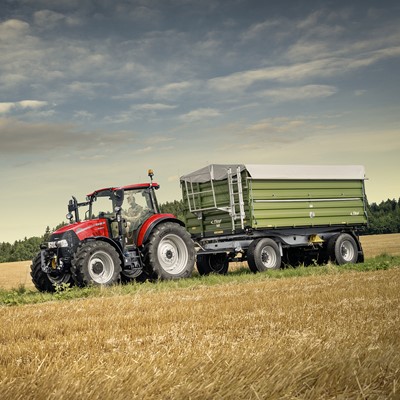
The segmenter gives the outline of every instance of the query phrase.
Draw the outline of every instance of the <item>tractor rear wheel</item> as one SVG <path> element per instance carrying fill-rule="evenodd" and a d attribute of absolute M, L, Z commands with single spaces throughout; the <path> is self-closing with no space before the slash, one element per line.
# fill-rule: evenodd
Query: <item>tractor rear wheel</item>
<path fill-rule="evenodd" d="M 144 246 L 143 252 L 144 254 L 144 261 L 150 275 L 158 279 L 165 280 L 185 278 L 190 277 L 194 268 L 195 256 L 195 252 L 194 245 L 188 232 L 180 225 L 174 222 L 166 222 L 158 225 L 154 228 Z"/>
<path fill-rule="evenodd" d="M 197 256 L 197 269 L 200 275 L 207 275 L 211 273 L 221 274 L 225 274 L 228 272 L 229 262 L 229 256 L 225 253 L 216 253 L 214 254 L 201 254 Z"/>
<path fill-rule="evenodd" d="M 40 251 L 33 260 L 31 266 L 31 273 L 32 280 L 36 288 L 41 292 L 55 292 L 57 286 L 62 286 L 60 285 L 67 284 L 71 286 L 71 288 L 75 284 L 71 274 L 68 272 L 62 273 L 58 273 L 56 270 L 53 274 L 48 274 L 43 271 L 41 267 L 41 256 Z"/>
<path fill-rule="evenodd" d="M 108 286 L 119 283 L 121 271 L 121 260 L 118 253 L 112 245 L 106 242 L 100 241 L 91 241 L 80 244 L 72 260 L 72 271 L 74 280 L 78 286 L 98 285 L 99 286 Z"/>

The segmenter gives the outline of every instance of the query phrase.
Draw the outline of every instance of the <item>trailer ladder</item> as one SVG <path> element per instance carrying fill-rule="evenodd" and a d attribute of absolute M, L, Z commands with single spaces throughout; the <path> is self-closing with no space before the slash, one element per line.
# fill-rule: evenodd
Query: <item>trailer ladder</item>
<path fill-rule="evenodd" d="M 231 168 L 229 168 L 228 173 L 228 179 L 230 202 L 230 215 L 232 219 L 232 224 L 234 230 L 235 227 L 235 221 L 240 217 L 241 224 L 241 228 L 244 229 L 244 219 L 245 217 L 243 195 L 242 182 L 240 167 L 237 167 L 236 175 L 233 174 Z M 238 205 L 239 209 L 239 217 L 237 214 L 236 210 Z"/>

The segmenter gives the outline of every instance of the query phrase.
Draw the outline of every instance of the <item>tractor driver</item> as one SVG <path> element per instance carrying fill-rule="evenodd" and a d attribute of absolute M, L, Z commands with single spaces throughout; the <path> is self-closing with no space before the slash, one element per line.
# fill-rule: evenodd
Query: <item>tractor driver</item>
<path fill-rule="evenodd" d="M 125 218 L 127 222 L 127 228 L 128 232 L 132 232 L 133 230 L 137 229 L 140 223 L 140 217 L 143 211 L 143 209 L 140 205 L 136 203 L 136 201 L 135 197 L 131 194 L 130 194 L 127 199 L 129 204 L 129 208 L 127 210 L 123 211 L 123 218 Z"/>

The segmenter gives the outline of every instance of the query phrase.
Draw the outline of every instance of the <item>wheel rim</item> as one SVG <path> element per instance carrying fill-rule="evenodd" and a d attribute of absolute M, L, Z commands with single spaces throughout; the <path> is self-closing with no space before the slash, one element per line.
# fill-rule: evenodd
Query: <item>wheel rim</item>
<path fill-rule="evenodd" d="M 271 246 L 267 246 L 262 249 L 261 254 L 261 261 L 265 268 L 270 269 L 275 268 L 277 263 L 277 256 L 275 251 Z"/>
<path fill-rule="evenodd" d="M 347 240 L 342 242 L 340 249 L 340 253 L 342 257 L 345 262 L 349 262 L 353 260 L 355 253 L 354 247 L 350 241 Z"/>
<path fill-rule="evenodd" d="M 98 251 L 93 254 L 90 258 L 88 268 L 89 274 L 93 281 L 100 284 L 105 284 L 109 282 L 113 275 L 115 269 L 114 262 L 111 256 L 106 252 L 102 251 Z"/>
<path fill-rule="evenodd" d="M 185 242 L 178 235 L 169 234 L 164 237 L 161 241 L 158 247 L 157 253 L 159 262 L 162 268 L 167 272 L 171 274 L 178 274 L 185 270 L 189 257 L 187 248 Z"/>

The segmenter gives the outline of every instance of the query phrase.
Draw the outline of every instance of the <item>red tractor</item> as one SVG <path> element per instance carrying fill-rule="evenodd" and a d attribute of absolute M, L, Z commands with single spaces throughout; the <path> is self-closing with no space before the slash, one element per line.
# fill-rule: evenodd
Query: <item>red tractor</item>
<path fill-rule="evenodd" d="M 52 292 L 64 284 L 76 285 L 81 287 L 89 285 L 111 285 L 132 280 L 157 279 L 165 280 L 189 277 L 193 271 L 196 255 L 194 245 L 182 222 L 171 214 L 160 213 L 155 193 L 159 185 L 153 181 L 153 172 L 149 170 L 150 183 L 146 183 L 100 189 L 88 194 L 86 202 L 78 203 L 74 196 L 69 202 L 67 218 L 71 222 L 52 233 L 48 242 L 42 244 L 40 252 L 33 260 L 31 267 L 31 274 L 34 285 L 40 292 Z M 79 207 L 87 207 L 84 218 L 80 220 Z"/>

